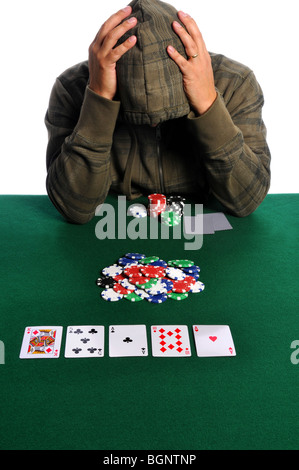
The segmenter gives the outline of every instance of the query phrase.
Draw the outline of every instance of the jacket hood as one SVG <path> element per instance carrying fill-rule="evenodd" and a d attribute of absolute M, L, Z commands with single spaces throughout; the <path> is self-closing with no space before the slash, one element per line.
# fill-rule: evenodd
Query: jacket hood
<path fill-rule="evenodd" d="M 133 124 L 144 124 L 155 125 L 166 120 L 178 118 L 188 114 L 190 110 L 189 104 L 184 91 L 181 71 L 169 56 L 166 49 L 168 45 L 172 45 L 186 58 L 184 46 L 171 27 L 174 20 L 178 21 L 177 10 L 167 3 L 156 0 L 134 0 L 129 4 L 132 8 L 132 16 L 137 17 L 138 24 L 122 37 L 118 42 L 121 43 L 130 36 L 134 34 L 137 38 L 137 44 L 123 56 L 117 63 L 118 92 L 121 103 L 121 112 L 124 119 Z"/>

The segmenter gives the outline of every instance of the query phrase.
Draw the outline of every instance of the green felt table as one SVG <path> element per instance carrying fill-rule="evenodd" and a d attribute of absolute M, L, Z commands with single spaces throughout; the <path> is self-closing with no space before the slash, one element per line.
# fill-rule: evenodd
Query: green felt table
<path fill-rule="evenodd" d="M 98 216 L 84 226 L 67 224 L 45 196 L 0 196 L 1 264 L 0 339 L 5 348 L 5 363 L 0 365 L 0 449 L 194 450 L 209 449 L 297 449 L 299 436 L 299 366 L 291 360 L 293 341 L 299 340 L 298 301 L 298 217 L 299 194 L 286 195 L 269 195 L 255 213 L 244 219 L 227 216 L 234 229 L 204 236 L 202 249 L 185 252 L 184 239 L 97 239 L 95 232 Z M 102 268 L 111 264 L 124 254 L 133 251 L 156 255 L 163 259 L 190 258 L 201 266 L 201 279 L 206 285 L 205 291 L 180 302 L 169 300 L 159 306 L 144 301 L 133 304 L 125 300 L 113 303 L 104 301 L 95 282 Z M 59 325 L 64 327 L 60 359 L 50 360 L 20 360 L 19 355 L 25 326 Z M 105 325 L 105 357 L 96 359 L 65 359 L 64 352 L 66 329 L 70 325 Z M 112 324 L 146 324 L 150 351 L 148 357 L 110 358 L 108 352 L 108 327 Z M 193 324 L 230 325 L 238 356 L 226 358 L 197 358 L 192 332 Z M 187 358 L 156 358 L 151 355 L 150 326 L 156 324 L 185 324 L 189 328 L 192 356 Z M 117 198 L 109 197 L 108 202 L 116 207 Z"/>

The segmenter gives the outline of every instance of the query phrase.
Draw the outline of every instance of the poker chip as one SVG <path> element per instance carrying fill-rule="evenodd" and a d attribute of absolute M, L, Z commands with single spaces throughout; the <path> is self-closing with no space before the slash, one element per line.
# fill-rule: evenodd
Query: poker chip
<path fill-rule="evenodd" d="M 134 253 L 127 253 L 125 256 L 125 258 L 129 258 L 135 260 L 140 260 L 146 257 L 144 254 Z"/>
<path fill-rule="evenodd" d="M 192 287 L 191 285 L 190 292 L 193 293 L 198 293 L 202 292 L 205 288 L 205 286 L 202 282 L 198 281 L 196 281 L 196 282 Z"/>
<path fill-rule="evenodd" d="M 150 264 L 154 266 L 160 266 L 166 268 L 168 265 L 166 261 L 160 259 L 151 263 Z"/>
<path fill-rule="evenodd" d="M 171 226 L 175 226 L 180 224 L 181 222 L 181 215 L 175 212 L 170 210 L 165 210 L 161 215 L 161 222 L 166 225 Z"/>
<path fill-rule="evenodd" d="M 172 265 L 178 267 L 184 268 L 188 268 L 194 265 L 194 262 L 190 260 L 182 259 L 177 259 L 179 260 L 175 260 L 171 261 Z M 169 263 L 170 265 L 170 262 Z"/>
<path fill-rule="evenodd" d="M 123 268 L 120 266 L 116 265 L 113 265 L 106 267 L 102 270 L 102 274 L 108 277 L 112 277 L 118 275 L 119 275 L 123 272 Z"/>
<path fill-rule="evenodd" d="M 121 294 L 126 295 L 134 291 L 136 289 L 132 288 L 127 288 L 118 283 L 113 286 L 113 290 L 117 293 Z"/>
<path fill-rule="evenodd" d="M 184 281 L 186 280 L 176 280 L 173 282 L 173 286 L 172 291 L 175 293 L 185 293 L 189 291 L 191 287 L 191 284 L 187 282 Z"/>
<path fill-rule="evenodd" d="M 119 259 L 118 262 L 121 266 L 125 266 L 130 265 L 137 264 L 136 260 L 131 258 L 125 257 L 123 257 Z"/>
<path fill-rule="evenodd" d="M 101 293 L 101 295 L 104 300 L 113 302 L 121 300 L 123 298 L 123 294 L 120 294 L 116 292 L 111 288 L 110 288 L 103 290 Z"/>
<path fill-rule="evenodd" d="M 131 277 L 135 277 L 142 276 L 142 273 L 140 271 L 140 267 L 138 265 L 135 265 L 125 268 L 124 273 L 126 276 Z"/>
<path fill-rule="evenodd" d="M 179 268 L 169 267 L 170 268 L 166 268 L 165 271 L 168 277 L 175 280 L 183 280 L 186 276 L 186 274 L 181 270 Z"/>
<path fill-rule="evenodd" d="M 124 298 L 129 301 L 134 302 L 138 302 L 143 300 L 143 298 L 135 293 L 136 292 L 134 292 L 124 295 Z"/>
<path fill-rule="evenodd" d="M 170 292 L 172 293 L 168 293 L 168 298 L 172 299 L 173 300 L 184 300 L 188 298 L 188 293 L 180 293 Z"/>
<path fill-rule="evenodd" d="M 141 204 L 133 204 L 128 208 L 127 213 L 128 216 L 132 216 L 136 218 L 143 218 L 147 216 L 147 210 L 145 206 Z"/>
<path fill-rule="evenodd" d="M 109 288 L 113 287 L 113 285 L 117 282 L 111 277 L 106 277 L 102 278 L 98 278 L 96 281 L 97 286 L 104 288 Z"/>
<path fill-rule="evenodd" d="M 199 279 L 200 268 L 192 260 L 184 259 L 172 259 L 167 262 L 154 255 L 148 256 L 144 254 L 131 252 L 133 253 L 127 253 L 115 263 L 102 269 L 102 276 L 96 280 L 96 285 L 102 288 L 101 297 L 107 301 L 114 302 L 123 299 L 133 302 L 138 302 L 145 299 L 149 302 L 158 304 L 163 303 L 168 299 L 177 300 L 186 300 L 190 294 L 202 292 L 206 287 Z M 161 195 L 156 195 L 158 200 Z"/>
<path fill-rule="evenodd" d="M 156 295 L 149 295 L 149 297 L 147 299 L 148 302 L 153 303 L 159 303 L 159 304 L 164 302 L 168 299 L 168 295 L 166 294 L 160 294 Z"/>
<path fill-rule="evenodd" d="M 140 264 L 141 263 L 145 265 L 146 264 L 150 264 L 159 260 L 159 257 L 157 256 L 148 256 L 150 257 L 146 257 L 140 260 Z"/>
<path fill-rule="evenodd" d="M 148 196 L 149 205 L 148 208 L 148 215 L 152 217 L 157 217 L 162 213 L 165 211 L 166 205 L 166 196 L 162 194 L 155 193 Z"/>
<path fill-rule="evenodd" d="M 164 277 L 165 273 L 165 269 L 163 267 L 157 266 L 148 265 L 148 266 L 141 267 L 140 270 L 141 272 L 145 277 L 156 278 Z"/>

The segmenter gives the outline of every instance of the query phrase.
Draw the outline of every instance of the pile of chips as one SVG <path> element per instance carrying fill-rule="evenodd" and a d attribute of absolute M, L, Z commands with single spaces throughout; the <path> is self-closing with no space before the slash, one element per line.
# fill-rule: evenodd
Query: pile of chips
<path fill-rule="evenodd" d="M 185 199 L 181 196 L 170 196 L 166 198 L 166 196 L 162 194 L 155 193 L 148 196 L 148 208 L 147 208 L 141 204 L 134 204 L 129 208 L 128 215 L 139 218 L 148 216 L 153 217 L 161 217 L 161 222 L 167 225 L 172 226 L 178 225 L 181 221 L 184 211 Z"/>
<path fill-rule="evenodd" d="M 205 287 L 199 279 L 200 268 L 194 264 L 192 260 L 181 259 L 171 260 L 167 262 L 161 259 L 157 256 L 147 256 L 143 254 L 135 253 L 127 253 L 125 256 L 120 258 L 117 263 L 103 268 L 101 272 L 103 275 L 96 280 L 96 285 L 103 289 L 100 296 L 105 300 L 113 302 L 125 299 L 132 302 L 136 302 L 144 300 L 153 303 L 162 303 L 169 299 L 176 300 L 182 300 L 187 299 L 190 293 L 198 293 L 203 291 Z"/>

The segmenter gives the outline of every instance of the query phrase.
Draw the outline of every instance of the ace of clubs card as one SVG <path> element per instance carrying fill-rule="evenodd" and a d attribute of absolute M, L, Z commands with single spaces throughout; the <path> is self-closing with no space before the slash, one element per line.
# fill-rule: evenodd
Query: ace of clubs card
<path fill-rule="evenodd" d="M 148 356 L 148 348 L 146 330 L 146 325 L 111 325 L 109 328 L 109 357 L 115 357 Z"/>

